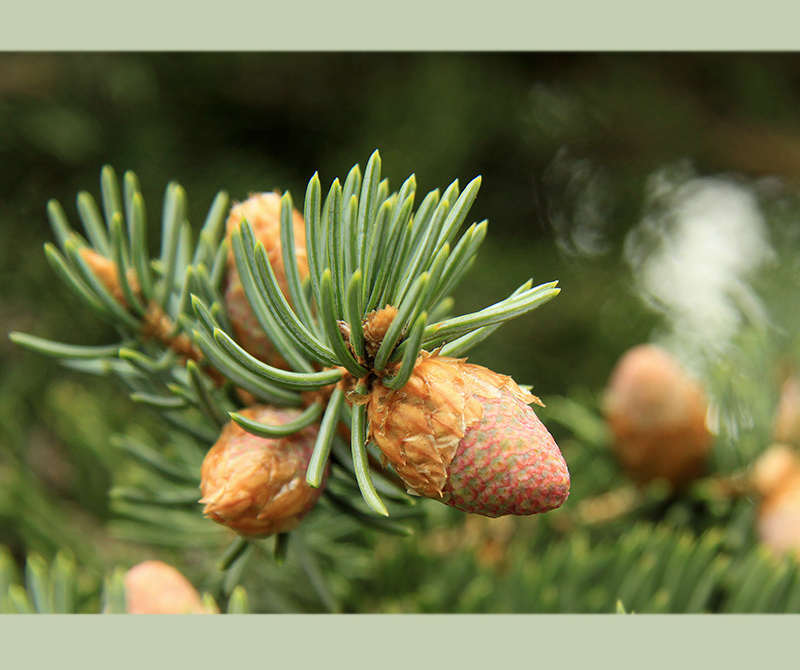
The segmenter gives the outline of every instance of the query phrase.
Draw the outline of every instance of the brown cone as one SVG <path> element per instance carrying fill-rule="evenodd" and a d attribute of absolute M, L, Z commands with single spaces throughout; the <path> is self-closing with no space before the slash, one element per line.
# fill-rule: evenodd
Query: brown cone
<path fill-rule="evenodd" d="M 754 467 L 753 480 L 759 499 L 757 522 L 757 530 L 761 542 L 777 554 L 794 553 L 800 556 L 800 460 L 795 452 L 786 445 L 776 444 L 763 453 Z"/>
<path fill-rule="evenodd" d="M 126 612 L 130 614 L 204 614 L 215 613 L 206 608 L 199 594 L 187 579 L 175 568 L 160 561 L 146 561 L 135 566 L 126 573 L 124 579 L 126 602 Z"/>
<path fill-rule="evenodd" d="M 637 483 L 644 484 L 656 479 L 667 480 L 675 489 L 683 486 L 703 473 L 713 437 L 706 425 L 707 403 L 702 388 L 688 374 L 671 355 L 659 347 L 647 344 L 634 347 L 623 356 L 612 373 L 604 398 L 604 413 L 612 435 L 612 448 L 626 473 Z"/>
<path fill-rule="evenodd" d="M 288 287 L 282 253 L 280 229 L 281 196 L 275 192 L 268 192 L 253 195 L 245 201 L 233 207 L 226 223 L 227 237 L 229 245 L 228 264 L 228 277 L 224 300 L 231 324 L 238 341 L 247 352 L 265 362 L 278 367 L 286 367 L 261 327 L 251 309 L 235 265 L 230 236 L 245 218 L 252 225 L 256 240 L 263 244 L 281 290 L 288 300 Z M 295 251 L 301 280 L 308 275 L 308 268 L 305 244 L 305 224 L 301 213 L 295 209 L 293 215 Z"/>
<path fill-rule="evenodd" d="M 118 302 L 125 307 L 129 307 L 125 298 L 124 293 L 120 284 L 118 270 L 116 263 L 88 247 L 82 247 L 79 251 L 82 258 L 89 266 L 100 281 Z M 131 268 L 126 275 L 131 289 L 134 294 L 139 294 L 140 288 L 135 274 Z"/>
<path fill-rule="evenodd" d="M 284 438 L 264 438 L 251 435 L 231 420 L 224 428 L 218 440 L 205 457 L 201 471 L 201 503 L 205 504 L 204 515 L 244 536 L 261 537 L 294 529 L 318 501 L 324 486 L 314 490 L 306 483 L 305 477 L 319 428 L 313 425 Z M 244 417 L 266 424 L 281 425 L 299 417 L 300 410 L 257 406 L 240 411 Z"/>

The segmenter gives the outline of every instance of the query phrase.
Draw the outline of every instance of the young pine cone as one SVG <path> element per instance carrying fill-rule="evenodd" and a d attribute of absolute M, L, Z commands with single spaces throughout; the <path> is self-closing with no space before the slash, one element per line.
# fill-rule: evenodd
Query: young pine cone
<path fill-rule="evenodd" d="M 787 445 L 775 444 L 762 454 L 754 468 L 753 481 L 760 498 L 756 525 L 760 541 L 777 554 L 794 553 L 800 556 L 800 459 Z"/>
<path fill-rule="evenodd" d="M 297 527 L 302 519 L 316 505 L 325 484 L 317 489 L 311 488 L 305 481 L 306 472 L 313 450 L 318 430 L 318 426 L 310 426 L 289 436 L 281 438 L 265 438 L 252 435 L 232 421 L 224 427 L 218 440 L 205 457 L 201 471 L 201 503 L 205 504 L 204 515 L 244 536 L 261 537 L 289 531 Z M 301 411 L 294 409 L 279 409 L 266 406 L 255 406 L 239 412 L 245 417 L 265 424 L 282 425 L 297 418 Z"/>
<path fill-rule="evenodd" d="M 377 380 L 369 396 L 367 410 L 370 435 L 412 493 L 438 500 L 457 509 L 490 517 L 536 514 L 557 508 L 568 498 L 570 481 L 568 469 L 556 443 L 528 404 L 539 400 L 522 390 L 510 377 L 499 375 L 483 367 L 467 363 L 463 360 L 433 355 L 423 351 L 407 384 L 399 390 L 388 389 Z"/>
<path fill-rule="evenodd" d="M 283 262 L 280 232 L 281 197 L 278 193 L 268 192 L 254 195 L 232 208 L 226 223 L 227 237 L 229 246 L 227 283 L 224 298 L 226 309 L 237 340 L 248 353 L 271 365 L 285 368 L 285 363 L 280 358 L 258 322 L 249 304 L 236 267 L 230 239 L 233 230 L 237 229 L 245 217 L 251 225 L 256 239 L 264 245 L 271 265 L 284 296 L 289 297 L 285 268 Z M 305 225 L 301 213 L 295 209 L 292 217 L 296 257 L 301 280 L 308 275 L 308 268 L 305 244 Z"/>
<path fill-rule="evenodd" d="M 131 568 L 124 576 L 124 583 L 126 602 L 126 614 L 204 614 L 217 613 L 206 608 L 199 594 L 183 574 L 173 567 L 160 561 L 145 561 Z"/>
<path fill-rule="evenodd" d="M 667 481 L 675 488 L 679 488 L 702 474 L 712 442 L 712 435 L 706 425 L 707 403 L 702 389 L 669 353 L 656 346 L 647 344 L 634 347 L 623 356 L 612 373 L 604 399 L 604 413 L 612 435 L 612 449 L 627 474 L 637 483 L 644 484 L 659 478 Z"/>

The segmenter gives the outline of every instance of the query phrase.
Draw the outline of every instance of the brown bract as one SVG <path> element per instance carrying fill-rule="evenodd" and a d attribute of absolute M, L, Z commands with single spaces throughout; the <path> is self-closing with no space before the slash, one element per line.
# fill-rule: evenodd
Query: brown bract
<path fill-rule="evenodd" d="M 374 359 L 381 344 L 388 330 L 398 313 L 398 309 L 391 305 L 386 305 L 384 308 L 373 311 L 366 315 L 362 323 L 364 337 L 367 354 L 370 359 Z"/>
<path fill-rule="evenodd" d="M 244 217 L 251 224 L 256 240 L 263 244 L 277 281 L 285 297 L 289 298 L 288 286 L 281 244 L 280 225 L 281 197 L 276 191 L 251 195 L 247 200 L 234 206 L 231 210 L 226 223 L 227 238 L 229 247 L 228 260 L 228 276 L 224 299 L 231 324 L 238 341 L 247 352 L 265 362 L 278 367 L 287 367 L 285 363 L 277 353 L 258 322 L 248 301 L 237 270 L 230 241 L 233 231 L 238 228 Z M 301 213 L 294 208 L 292 216 L 296 259 L 301 280 L 308 275 L 308 267 L 305 240 L 305 224 Z"/>
<path fill-rule="evenodd" d="M 443 357 L 423 351 L 407 384 L 402 389 L 392 390 L 382 385 L 379 381 L 374 384 L 368 402 L 369 435 L 406 484 L 410 492 L 423 496 L 442 500 L 448 478 L 448 470 L 460 442 L 470 427 L 478 423 L 483 416 L 482 398 L 499 398 L 503 392 L 510 393 L 524 403 L 539 402 L 537 398 L 522 390 L 510 377 L 497 374 L 483 367 L 466 363 L 465 359 Z"/>
<path fill-rule="evenodd" d="M 146 561 L 135 566 L 126 573 L 124 579 L 126 602 L 126 612 L 130 614 L 203 614 L 216 613 L 205 607 L 199 594 L 189 581 L 175 568 L 160 561 Z"/>
<path fill-rule="evenodd" d="M 669 353 L 659 347 L 647 344 L 635 347 L 624 355 L 612 373 L 604 398 L 604 413 L 612 435 L 612 448 L 626 473 L 640 485 L 659 478 L 667 481 L 675 488 L 681 487 L 702 474 L 712 442 L 712 435 L 706 425 L 707 402 L 702 388 Z"/>
<path fill-rule="evenodd" d="M 251 435 L 232 421 L 224 427 L 218 440 L 205 457 L 201 471 L 201 490 L 205 516 L 245 536 L 262 537 L 295 529 L 318 500 L 325 485 L 315 490 L 306 483 L 305 478 L 319 426 L 313 425 L 289 436 L 281 438 L 264 438 Z M 299 410 L 256 406 L 238 412 L 247 418 L 266 424 L 281 425 L 296 419 L 301 414 Z"/>

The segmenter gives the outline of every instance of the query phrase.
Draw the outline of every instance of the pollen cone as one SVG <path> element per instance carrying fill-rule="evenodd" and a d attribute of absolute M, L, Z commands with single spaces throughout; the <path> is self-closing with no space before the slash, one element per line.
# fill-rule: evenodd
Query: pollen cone
<path fill-rule="evenodd" d="M 199 594 L 186 577 L 175 568 L 160 561 L 145 561 L 134 566 L 124 575 L 124 584 L 126 600 L 126 612 L 130 614 L 205 614 L 214 613 L 205 607 Z"/>
<path fill-rule="evenodd" d="M 646 344 L 632 348 L 620 360 L 612 373 L 604 398 L 604 414 L 612 435 L 612 448 L 623 469 L 636 483 L 643 484 L 659 478 L 667 481 L 675 488 L 679 488 L 702 474 L 712 442 L 712 435 L 706 425 L 707 402 L 702 388 L 669 353 L 657 346 Z"/>
<path fill-rule="evenodd" d="M 248 301 L 237 270 L 230 241 L 231 235 L 245 217 L 253 228 L 256 240 L 264 245 L 271 265 L 284 296 L 289 296 L 281 245 L 280 226 L 281 196 L 273 191 L 253 195 L 245 201 L 236 205 L 232 208 L 226 223 L 227 237 L 229 245 L 228 266 L 228 276 L 224 299 L 227 312 L 237 340 L 247 352 L 265 362 L 278 367 L 286 366 L 259 324 Z M 296 208 L 293 212 L 293 227 L 296 259 L 301 280 L 308 275 L 308 268 L 305 244 L 305 224 L 301 214 Z"/>
<path fill-rule="evenodd" d="M 318 430 L 317 426 L 310 426 L 289 436 L 281 438 L 262 438 L 246 432 L 232 420 L 224 428 L 218 440 L 205 457 L 201 471 L 201 503 L 205 504 L 204 515 L 244 536 L 261 537 L 294 529 L 318 501 L 324 485 L 317 489 L 311 488 L 305 481 L 306 472 L 313 450 Z M 265 424 L 282 425 L 295 419 L 301 414 L 299 410 L 256 406 L 239 412 L 245 417 Z"/>
<path fill-rule="evenodd" d="M 523 390 L 510 378 L 464 361 L 422 352 L 408 383 L 401 389 L 391 390 L 376 382 L 369 398 L 368 411 L 370 435 L 412 493 L 438 500 L 457 509 L 490 517 L 535 514 L 558 508 L 568 498 L 570 479 L 567 467 L 558 447 L 529 404 L 539 400 Z"/>
<path fill-rule="evenodd" d="M 759 496 L 758 516 L 756 524 L 759 537 L 762 543 L 777 554 L 792 553 L 800 556 L 800 458 L 790 447 L 780 444 L 775 444 L 762 454 L 754 467 L 753 478 L 754 484 Z"/>

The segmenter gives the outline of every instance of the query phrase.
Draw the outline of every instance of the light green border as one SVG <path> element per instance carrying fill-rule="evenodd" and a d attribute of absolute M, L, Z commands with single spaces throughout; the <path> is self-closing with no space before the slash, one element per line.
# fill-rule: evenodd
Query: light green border
<path fill-rule="evenodd" d="M 735 3 L 728 0 L 675 0 L 655 3 L 638 0 L 560 0 L 543 3 L 522 0 L 462 1 L 405 0 L 401 3 L 380 3 L 373 0 L 350 0 L 299 2 L 286 3 L 233 0 L 205 3 L 170 0 L 144 0 L 119 5 L 102 0 L 18 0 L 3 7 L 0 23 L 0 50 L 519 50 L 796 50 L 800 44 L 797 27 L 800 8 L 785 0 L 763 0 L 757 3 Z"/>
<path fill-rule="evenodd" d="M 573 667 L 764 667 L 771 659 L 794 658 L 799 616 L 570 616 L 364 616 L 110 617 L 92 616 L 30 617 L 5 615 L 0 620 L 3 665 L 7 667 L 141 668 L 145 667 L 222 668 L 243 664 L 301 668 L 376 667 L 506 668 Z M 674 0 L 670 3 L 645 3 L 640 0 L 527 3 L 518 0 L 434 3 L 429 0 L 380 4 L 372 0 L 314 1 L 317 20 L 310 24 L 306 1 L 283 6 L 234 0 L 214 4 L 144 0 L 119 6 L 101 0 L 64 2 L 27 0 L 4 7 L 0 27 L 0 50 L 585 50 L 796 50 L 800 44 L 796 7 L 784 0 L 753 3 Z"/>
<path fill-rule="evenodd" d="M 83 668 L 226 668 L 246 664 L 257 667 L 311 669 L 346 668 L 609 668 L 762 668 L 794 650 L 799 618 L 794 616 L 705 616 L 701 615 L 607 616 L 545 616 L 537 615 L 455 616 L 433 615 L 336 616 L 312 615 L 278 616 L 263 615 L 213 616 L 3 616 L 2 625 L 3 663 L 12 668 L 78 667 Z"/>

